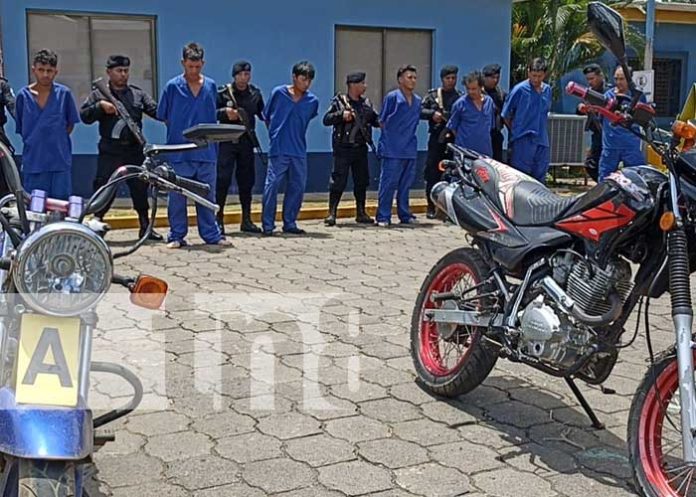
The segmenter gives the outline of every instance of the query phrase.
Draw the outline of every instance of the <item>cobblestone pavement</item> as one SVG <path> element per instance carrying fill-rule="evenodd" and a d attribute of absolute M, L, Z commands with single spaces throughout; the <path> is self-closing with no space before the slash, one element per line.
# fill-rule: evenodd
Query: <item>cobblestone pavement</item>
<path fill-rule="evenodd" d="M 415 384 L 409 350 L 409 325 L 415 296 L 428 270 L 445 252 L 465 244 L 462 230 L 438 223 L 383 229 L 359 226 L 343 221 L 344 225 L 329 230 L 317 222 L 305 223 L 311 235 L 304 238 L 232 236 L 235 247 L 168 250 L 161 246 L 148 246 L 116 267 L 122 273 L 141 271 L 165 278 L 171 286 L 165 312 L 153 317 L 151 330 L 135 328 L 133 311 L 105 303 L 94 356 L 161 371 L 144 384 L 151 397 L 139 411 L 114 425 L 117 440 L 96 452 L 90 496 L 253 497 L 267 495 L 307 497 L 356 495 L 395 496 L 589 496 L 615 497 L 633 495 L 625 447 L 627 414 L 635 387 L 646 370 L 646 346 L 641 338 L 625 352 L 608 384 L 617 394 L 604 396 L 598 389 L 580 385 L 608 428 L 595 432 L 564 383 L 522 366 L 500 361 L 484 385 L 465 397 L 447 402 L 430 397 Z M 669 310 L 665 299 L 652 305 L 655 346 L 660 350 L 670 345 Z M 122 398 L 129 389 L 94 375 L 93 401 Z M 112 244 L 122 246 L 134 232 L 110 233 Z"/>

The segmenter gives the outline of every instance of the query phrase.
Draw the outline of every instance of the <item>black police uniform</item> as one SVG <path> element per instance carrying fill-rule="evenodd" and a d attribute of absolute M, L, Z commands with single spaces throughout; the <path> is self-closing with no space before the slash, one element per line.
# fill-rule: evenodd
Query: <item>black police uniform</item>
<path fill-rule="evenodd" d="M 496 88 L 490 89 L 484 88 L 485 93 L 492 98 L 495 105 L 495 125 L 491 132 L 492 147 L 494 160 L 502 162 L 503 160 L 503 152 L 504 138 L 503 133 L 504 123 L 501 114 L 507 95 L 505 91 L 498 86 L 494 87 Z"/>
<path fill-rule="evenodd" d="M 15 152 L 4 130 L 4 126 L 7 122 L 7 116 L 5 110 L 7 109 L 14 119 L 16 115 L 15 112 L 15 96 L 8 82 L 5 78 L 0 77 L 0 140 L 4 145 L 8 147 L 11 152 Z M 0 198 L 6 195 L 9 191 L 1 170 L 0 172 Z"/>
<path fill-rule="evenodd" d="M 587 173 L 594 181 L 598 181 L 599 169 L 599 164 L 602 152 L 602 120 L 598 114 L 587 115 L 585 130 L 591 132 L 591 146 L 585 158 L 585 168 Z M 607 84 L 603 82 L 601 88 L 594 88 L 592 89 L 603 94 L 607 91 Z M 580 111 L 578 106 L 577 114 L 584 115 Z"/>
<path fill-rule="evenodd" d="M 107 99 L 97 90 L 93 90 L 81 107 L 80 113 L 82 121 L 86 124 L 91 124 L 98 121 L 100 138 L 97 172 L 93 185 L 95 190 L 106 184 L 113 173 L 119 166 L 132 164 L 139 165 L 144 161 L 143 148 L 123 120 L 116 114 L 111 115 L 104 112 L 99 102 Z M 143 113 L 156 120 L 157 104 L 146 92 L 134 85 L 129 85 L 121 91 L 111 87 L 112 94 L 121 102 L 137 125 L 142 128 Z M 135 179 L 127 181 L 134 208 L 138 214 L 142 233 L 149 223 L 148 186 L 145 182 Z M 101 219 L 107 213 L 111 206 L 111 202 L 101 211 L 94 214 Z M 159 240 L 159 234 L 152 237 Z"/>
<path fill-rule="evenodd" d="M 462 94 L 458 89 L 447 91 L 436 88 L 428 91 L 422 102 L 421 119 L 429 121 L 429 136 L 427 158 L 424 174 L 425 180 L 426 197 L 428 204 L 428 217 L 434 215 L 435 207 L 430 195 L 433 187 L 437 182 L 441 181 L 442 175 L 438 168 L 439 163 L 444 159 L 447 151 L 446 127 L 453 105 Z M 444 115 L 443 123 L 435 123 L 432 118 L 437 111 Z M 441 101 L 438 96 L 440 92 L 442 96 Z"/>
<path fill-rule="evenodd" d="M 262 231 L 251 222 L 251 214 L 252 192 L 255 181 L 255 161 L 254 140 L 246 132 L 240 139 L 238 143 L 225 142 L 220 144 L 219 149 L 217 172 L 216 202 L 220 207 L 218 214 L 218 222 L 224 234 L 224 208 L 226 200 L 232 181 L 233 173 L 236 177 L 242 214 L 242 231 L 257 232 Z M 220 123 L 229 124 L 244 124 L 240 120 L 231 121 L 226 112 L 228 108 L 241 109 L 246 127 L 255 133 L 256 125 L 256 117 L 262 118 L 264 103 L 262 93 L 256 86 L 249 84 L 247 88 L 242 91 L 237 89 L 233 84 L 218 87 L 217 104 L 217 116 Z"/>
<path fill-rule="evenodd" d="M 345 94 L 337 94 L 332 100 L 330 107 L 322 120 L 325 126 L 333 126 L 332 140 L 334 163 L 329 186 L 330 195 L 329 202 L 329 216 L 326 220 L 326 224 L 331 225 L 335 224 L 337 209 L 342 195 L 347 185 L 349 172 L 352 174 L 354 195 L 356 200 L 356 221 L 363 223 L 370 223 L 374 222 L 366 213 L 366 194 L 369 184 L 368 143 L 372 143 L 372 133 L 373 127 L 379 127 L 379 117 L 368 97 L 362 97 L 358 100 L 354 100 Z M 343 115 L 346 110 L 351 111 L 358 116 L 349 122 L 345 121 Z"/>

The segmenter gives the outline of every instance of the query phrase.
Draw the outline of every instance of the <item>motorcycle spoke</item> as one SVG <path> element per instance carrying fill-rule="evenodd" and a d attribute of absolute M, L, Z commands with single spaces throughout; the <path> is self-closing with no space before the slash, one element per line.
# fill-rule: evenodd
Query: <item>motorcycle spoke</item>
<path fill-rule="evenodd" d="M 689 488 L 690 488 L 693 475 L 695 468 L 691 467 L 687 469 L 688 475 L 682 482 L 676 490 L 679 493 L 681 493 L 682 489 L 686 483 L 686 493 L 685 493 L 681 495 L 687 496 Z"/>

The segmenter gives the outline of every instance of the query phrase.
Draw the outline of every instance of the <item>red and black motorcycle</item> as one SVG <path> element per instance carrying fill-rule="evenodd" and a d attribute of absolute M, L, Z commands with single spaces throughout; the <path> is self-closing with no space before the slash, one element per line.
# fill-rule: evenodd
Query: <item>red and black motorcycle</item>
<path fill-rule="evenodd" d="M 535 180 L 503 164 L 450 144 L 455 159 L 440 166 L 450 179 L 435 186 L 431 195 L 439 208 L 470 234 L 472 248 L 460 248 L 444 256 L 431 270 L 420 291 L 412 317 L 412 354 L 418 377 L 430 392 L 450 398 L 468 393 L 484 381 L 499 358 L 520 362 L 566 381 L 597 429 L 603 427 L 575 383 L 576 378 L 596 386 L 603 383 L 613 370 L 620 350 L 626 347 L 625 325 L 634 308 L 670 292 L 676 345 L 656 358 L 651 352 L 652 365 L 637 390 L 630 413 L 628 437 L 630 457 L 638 489 L 648 497 L 686 496 L 696 492 L 696 393 L 694 385 L 690 267 L 696 270 L 696 150 L 690 150 L 696 136 L 696 125 L 677 121 L 671 134 L 655 127 L 653 106 L 639 102 L 639 91 L 623 106 L 576 84 L 569 84 L 568 92 L 584 99 L 588 109 L 600 113 L 614 124 L 632 130 L 660 154 L 669 170 L 668 176 L 649 166 L 627 168 L 612 175 L 585 194 L 575 197 L 559 197 Z M 622 17 L 604 4 L 593 2 L 588 11 L 590 27 L 603 44 L 616 55 L 627 73 Z M 646 311 L 646 331 L 650 342 Z"/>

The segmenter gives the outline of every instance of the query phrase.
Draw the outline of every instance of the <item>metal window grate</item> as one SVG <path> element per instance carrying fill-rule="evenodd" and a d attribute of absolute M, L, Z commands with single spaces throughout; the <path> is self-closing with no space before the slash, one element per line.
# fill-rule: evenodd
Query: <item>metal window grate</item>
<path fill-rule="evenodd" d="M 558 114 L 550 114 L 547 122 L 549 134 L 551 159 L 551 165 L 555 166 L 568 165 L 583 165 L 585 156 L 585 128 L 586 116 Z"/>

